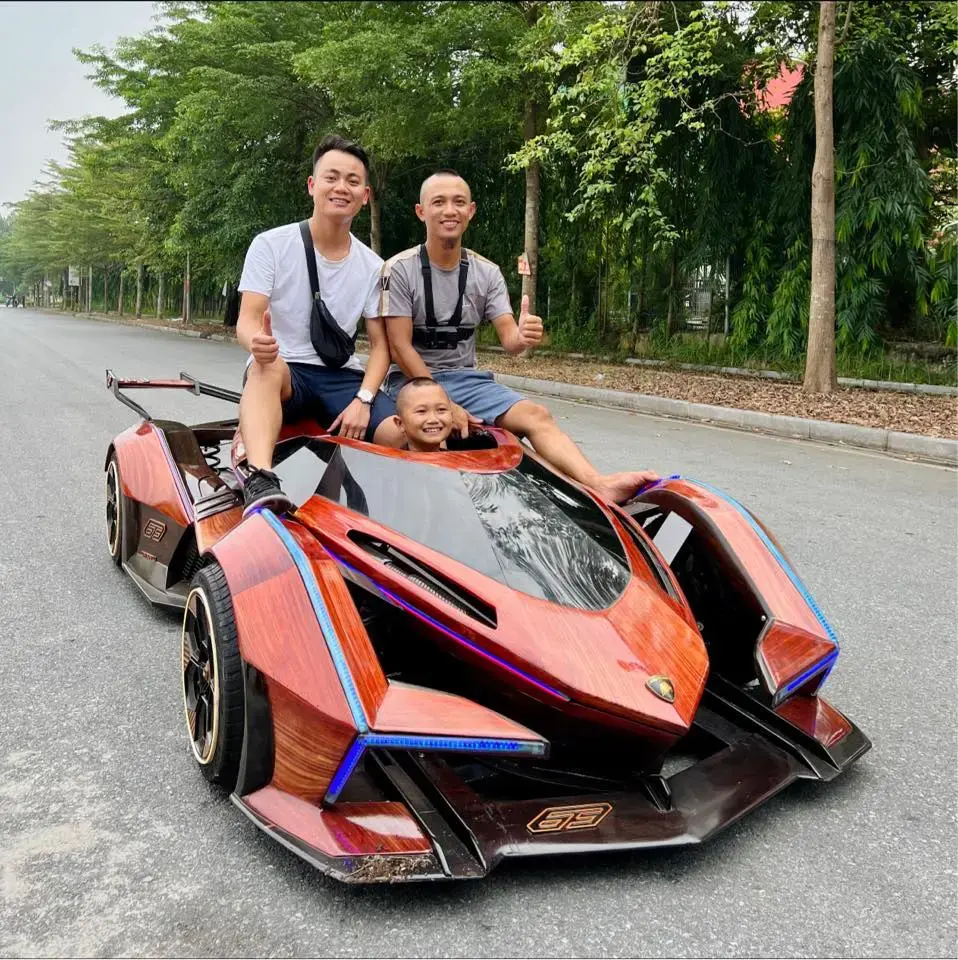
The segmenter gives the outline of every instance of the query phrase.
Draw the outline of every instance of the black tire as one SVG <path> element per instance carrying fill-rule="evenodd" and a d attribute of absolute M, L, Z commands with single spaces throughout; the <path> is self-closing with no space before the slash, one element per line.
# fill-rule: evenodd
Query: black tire
<path fill-rule="evenodd" d="M 129 521 L 127 500 L 123 495 L 118 461 L 115 452 L 110 457 L 107 465 L 105 482 L 106 492 L 107 546 L 114 564 L 119 567 L 132 552 L 129 536 L 134 532 Z"/>
<path fill-rule="evenodd" d="M 241 663 L 232 601 L 225 575 L 218 563 L 212 562 L 196 573 L 192 580 L 184 614 L 181 642 L 182 684 L 187 730 L 193 756 L 207 779 L 229 791 L 235 789 L 243 743 L 245 698 Z"/>

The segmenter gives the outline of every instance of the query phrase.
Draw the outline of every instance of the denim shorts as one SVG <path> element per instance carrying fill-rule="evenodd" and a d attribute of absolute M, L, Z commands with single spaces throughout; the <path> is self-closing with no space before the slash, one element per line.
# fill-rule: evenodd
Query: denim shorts
<path fill-rule="evenodd" d="M 316 419 L 323 427 L 328 427 L 353 400 L 362 383 L 363 376 L 362 372 L 350 369 L 334 369 L 312 364 L 288 363 L 292 386 L 292 397 L 283 404 L 283 420 L 287 423 L 306 418 Z M 372 442 L 377 426 L 395 413 L 395 403 L 380 389 L 375 395 L 370 411 L 370 419 L 365 439 Z"/>
<path fill-rule="evenodd" d="M 517 392 L 495 381 L 492 372 L 473 369 L 458 369 L 432 372 L 433 379 L 445 389 L 451 400 L 485 423 L 492 425 L 513 406 L 524 398 Z M 383 388 L 394 400 L 406 379 L 402 373 L 394 373 L 384 383 Z"/>

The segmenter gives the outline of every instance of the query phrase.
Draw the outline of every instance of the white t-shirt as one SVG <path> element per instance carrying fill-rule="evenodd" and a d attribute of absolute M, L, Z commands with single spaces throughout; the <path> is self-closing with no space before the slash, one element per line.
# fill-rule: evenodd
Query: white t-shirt
<path fill-rule="evenodd" d="M 248 249 L 238 290 L 262 294 L 270 298 L 271 324 L 281 357 L 288 362 L 323 365 L 310 340 L 311 293 L 305 253 L 298 221 L 256 235 Z M 374 318 L 379 316 L 379 275 L 384 260 L 351 234 L 350 251 L 342 261 L 329 261 L 315 250 L 321 296 L 330 313 L 348 336 L 355 336 L 360 317 Z M 342 369 L 363 370 L 362 365 L 354 354 Z"/>

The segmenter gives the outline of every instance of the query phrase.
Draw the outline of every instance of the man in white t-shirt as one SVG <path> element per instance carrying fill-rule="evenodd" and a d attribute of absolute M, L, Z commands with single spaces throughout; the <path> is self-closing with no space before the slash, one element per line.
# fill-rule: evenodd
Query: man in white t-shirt
<path fill-rule="evenodd" d="M 251 473 L 244 486 L 245 514 L 261 506 L 284 512 L 292 507 L 270 467 L 282 423 L 312 417 L 342 436 L 400 447 L 403 438 L 393 419 L 395 403 L 379 389 L 389 367 L 389 350 L 378 308 L 381 258 L 349 232 L 352 220 L 369 199 L 369 160 L 363 148 L 340 137 L 327 136 L 317 146 L 307 187 L 314 201 L 308 237 L 297 222 L 257 234 L 248 250 L 239 287 L 242 297 L 236 338 L 250 352 L 240 409 L 240 428 Z M 313 296 L 306 246 L 311 246 L 315 258 L 319 292 L 328 316 L 353 343 L 360 316 L 365 318 L 370 347 L 366 371 L 353 353 L 340 368 L 323 362 L 311 336 Z"/>

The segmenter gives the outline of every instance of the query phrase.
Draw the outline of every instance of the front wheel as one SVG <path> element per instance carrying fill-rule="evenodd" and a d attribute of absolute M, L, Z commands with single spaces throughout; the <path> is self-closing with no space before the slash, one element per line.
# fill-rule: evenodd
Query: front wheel
<path fill-rule="evenodd" d="M 118 566 L 122 566 L 126 536 L 127 519 L 125 515 L 125 506 L 116 454 L 112 454 L 107 465 L 105 483 L 106 491 L 106 520 L 108 547 L 113 562 Z"/>
<path fill-rule="evenodd" d="M 229 589 L 223 569 L 215 561 L 198 571 L 193 578 L 185 609 L 182 633 L 182 670 L 185 717 L 193 756 L 207 779 L 229 791 L 235 789 L 243 741 L 244 711 L 244 690 L 234 613 Z"/>

